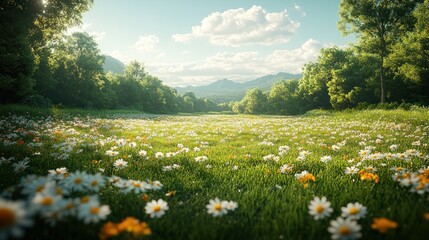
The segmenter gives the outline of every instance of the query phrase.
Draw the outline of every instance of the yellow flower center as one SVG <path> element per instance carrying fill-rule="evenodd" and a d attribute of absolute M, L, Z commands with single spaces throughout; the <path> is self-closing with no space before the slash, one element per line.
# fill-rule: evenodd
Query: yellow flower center
<path fill-rule="evenodd" d="M 46 197 L 41 201 L 42 205 L 43 205 L 47 206 L 52 205 L 53 201 L 51 197 Z"/>
<path fill-rule="evenodd" d="M 133 186 L 137 188 L 139 188 L 141 186 L 140 183 L 136 182 L 133 182 Z"/>
<path fill-rule="evenodd" d="M 93 207 L 90 209 L 90 213 L 96 215 L 94 214 L 98 214 L 100 210 L 99 207 Z"/>
<path fill-rule="evenodd" d="M 99 183 L 95 180 L 91 182 L 91 186 L 97 186 L 98 184 Z"/>
<path fill-rule="evenodd" d="M 156 212 L 160 211 L 161 209 L 162 208 L 158 205 L 156 205 L 153 207 L 153 211 Z"/>
<path fill-rule="evenodd" d="M 79 184 L 83 181 L 82 180 L 81 178 L 76 178 L 74 181 L 74 183 Z"/>
<path fill-rule="evenodd" d="M 350 208 L 349 212 L 351 215 L 355 215 L 359 213 L 361 211 L 357 208 L 355 207 L 351 207 L 353 208 Z"/>
<path fill-rule="evenodd" d="M 9 226 L 13 225 L 13 224 L 15 221 L 15 215 L 13 211 L 8 208 L 0 208 L 0 230 L 1 230 Z"/>
<path fill-rule="evenodd" d="M 40 185 L 42 186 L 38 186 L 36 191 L 40 193 L 41 192 L 43 191 L 44 187 L 44 185 Z"/>
<path fill-rule="evenodd" d="M 351 232 L 349 228 L 345 226 L 341 226 L 343 227 L 340 227 L 339 232 L 341 235 L 349 235 Z"/>
<path fill-rule="evenodd" d="M 80 201 L 81 203 L 85 203 L 89 202 L 90 198 L 87 196 L 85 196 L 81 198 Z"/>
<path fill-rule="evenodd" d="M 222 207 L 220 203 L 218 203 L 214 205 L 214 209 L 217 211 L 219 211 L 223 208 Z"/>
<path fill-rule="evenodd" d="M 317 213 L 322 213 L 323 212 L 325 208 L 321 205 L 318 205 L 315 210 L 316 210 Z"/>

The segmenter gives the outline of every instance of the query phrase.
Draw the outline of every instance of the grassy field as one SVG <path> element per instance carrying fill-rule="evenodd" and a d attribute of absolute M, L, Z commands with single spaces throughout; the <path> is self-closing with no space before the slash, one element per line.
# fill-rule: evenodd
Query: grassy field
<path fill-rule="evenodd" d="M 25 239 L 93 239 L 100 237 L 118 239 L 129 237 L 156 239 L 327 239 L 339 237 L 370 239 L 426 239 L 429 234 L 429 110 L 403 111 L 354 111 L 338 113 L 315 111 L 299 117 L 228 115 L 171 116 L 165 115 L 148 115 L 127 111 L 116 113 L 112 111 L 103 112 L 23 109 L 7 107 L 0 109 L 0 189 L 0 239 L 22 234 Z M 330 204 L 317 202 L 316 197 L 325 197 Z M 358 202 L 353 211 L 346 205 Z M 151 217 L 150 212 L 161 217 Z M 151 201 L 163 199 L 157 203 Z"/>

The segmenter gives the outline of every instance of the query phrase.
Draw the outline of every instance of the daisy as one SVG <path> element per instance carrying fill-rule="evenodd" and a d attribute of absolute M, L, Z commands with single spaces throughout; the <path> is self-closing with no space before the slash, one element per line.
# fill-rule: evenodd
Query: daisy
<path fill-rule="evenodd" d="M 76 171 L 76 172 L 70 174 L 69 177 L 65 178 L 62 182 L 63 186 L 66 190 L 75 191 L 81 191 L 86 190 L 89 184 L 88 179 L 88 175 L 85 171 L 81 172 L 80 171 Z"/>
<path fill-rule="evenodd" d="M 208 157 L 206 156 L 199 156 L 195 158 L 195 161 L 198 162 L 202 162 L 208 160 Z"/>
<path fill-rule="evenodd" d="M 346 167 L 345 173 L 348 174 L 356 174 L 360 171 L 359 170 L 356 166 L 352 166 L 350 167 Z"/>
<path fill-rule="evenodd" d="M 142 157 L 146 157 L 147 155 L 147 151 L 143 150 L 140 150 L 138 153 L 138 155 Z"/>
<path fill-rule="evenodd" d="M 22 160 L 18 162 L 12 164 L 13 168 L 14 168 L 14 172 L 18 173 L 23 172 L 30 166 L 28 166 L 29 160 L 27 159 L 23 159 L 25 160 Z"/>
<path fill-rule="evenodd" d="M 152 200 L 152 201 L 147 203 L 145 207 L 146 214 L 150 215 L 151 218 L 155 218 L 153 217 L 159 218 L 166 213 L 164 212 L 169 209 L 167 202 L 161 199 L 157 200 L 158 201 Z"/>
<path fill-rule="evenodd" d="M 99 173 L 98 173 L 94 175 L 89 175 L 88 178 L 89 186 L 88 184 L 88 189 L 97 192 L 101 190 L 99 189 L 105 186 L 105 178 Z"/>
<path fill-rule="evenodd" d="M 346 219 L 339 217 L 335 220 L 330 221 L 330 227 L 328 227 L 328 230 L 331 234 L 331 239 L 348 240 L 356 239 L 361 237 L 363 235 L 360 233 L 361 227 L 357 222 L 353 220 L 348 218 Z"/>
<path fill-rule="evenodd" d="M 332 157 L 330 156 L 324 156 L 319 159 L 324 163 L 326 163 L 332 160 Z"/>
<path fill-rule="evenodd" d="M 136 194 L 142 193 L 146 192 L 146 191 L 151 189 L 151 187 L 147 182 L 135 180 L 128 180 L 127 188 L 124 190 L 127 192 L 133 192 Z"/>
<path fill-rule="evenodd" d="M 293 165 L 289 164 L 285 164 L 280 167 L 280 172 L 283 174 L 290 172 L 293 170 Z"/>
<path fill-rule="evenodd" d="M 160 183 L 162 182 L 156 181 L 150 181 L 150 188 L 153 190 L 160 190 L 163 186 L 164 185 Z"/>
<path fill-rule="evenodd" d="M 115 161 L 114 166 L 115 167 L 118 169 L 122 169 L 126 167 L 127 167 L 128 162 L 123 160 L 124 159 L 119 159 Z"/>
<path fill-rule="evenodd" d="M 398 149 L 398 145 L 396 144 L 392 144 L 394 145 L 390 145 L 389 147 L 391 151 L 394 151 Z"/>
<path fill-rule="evenodd" d="M 164 153 L 162 152 L 156 152 L 155 154 L 155 158 L 160 159 L 162 159 L 164 157 Z"/>
<path fill-rule="evenodd" d="M 67 168 L 63 167 L 59 168 L 54 169 L 56 170 L 48 170 L 49 175 L 52 176 L 56 176 L 61 175 L 59 176 L 63 175 L 63 176 L 67 174 L 68 172 Z"/>
<path fill-rule="evenodd" d="M 238 208 L 238 203 L 233 201 L 227 201 L 227 210 L 229 211 L 233 211 Z"/>
<path fill-rule="evenodd" d="M 224 215 L 227 214 L 228 206 L 229 205 L 227 201 L 222 201 L 217 198 L 213 199 L 212 199 L 208 202 L 210 203 L 206 205 L 207 211 L 208 213 L 213 215 L 213 217 L 219 217 Z"/>
<path fill-rule="evenodd" d="M 29 213 L 25 209 L 24 202 L 20 201 L 11 201 L 0 198 L 0 239 L 7 239 L 11 236 L 16 238 L 23 237 L 24 234 L 23 227 L 29 227 L 32 225 L 32 221 L 29 217 Z"/>
<path fill-rule="evenodd" d="M 108 150 L 104 153 L 108 156 L 112 156 L 110 157 L 116 156 L 120 153 L 119 152 L 111 150 Z"/>
<path fill-rule="evenodd" d="M 96 223 L 102 220 L 106 219 L 107 215 L 111 213 L 110 207 L 107 205 L 102 205 L 97 201 L 91 201 L 85 204 L 81 204 L 78 209 L 78 213 L 77 217 L 82 220 L 87 224 L 90 223 Z"/>
<path fill-rule="evenodd" d="M 361 204 L 357 202 L 355 203 L 348 203 L 346 207 L 342 207 L 341 209 L 342 213 L 341 216 L 347 218 L 349 218 L 353 220 L 357 220 L 363 218 L 364 218 L 367 213 L 367 208 Z"/>
<path fill-rule="evenodd" d="M 323 196 L 324 197 L 320 198 L 316 196 L 311 202 L 310 200 L 309 211 L 310 215 L 313 215 L 315 220 L 324 219 L 322 218 L 329 217 L 333 210 L 331 207 L 331 204 L 328 200 L 327 202 L 327 198 Z"/>

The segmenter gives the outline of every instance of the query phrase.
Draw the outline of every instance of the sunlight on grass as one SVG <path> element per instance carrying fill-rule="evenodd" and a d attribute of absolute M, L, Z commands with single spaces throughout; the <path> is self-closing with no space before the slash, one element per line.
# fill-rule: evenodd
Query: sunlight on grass
<path fill-rule="evenodd" d="M 314 112 L 302 117 L 219 115 L 178 116 L 164 115 L 147 115 L 136 112 L 96 112 L 53 109 L 49 111 L 36 110 L 27 114 L 23 111 L 7 113 L 4 107 L 0 120 L 0 174 L 1 178 L 0 217 L 0 237 L 23 235 L 35 239 L 53 239 L 60 235 L 70 238 L 76 233 L 86 239 L 120 237 L 150 237 L 161 239 L 327 239 L 333 236 L 368 239 L 420 239 L 429 234 L 428 207 L 429 178 L 428 151 L 429 114 L 427 110 L 411 111 L 386 111 Z"/>

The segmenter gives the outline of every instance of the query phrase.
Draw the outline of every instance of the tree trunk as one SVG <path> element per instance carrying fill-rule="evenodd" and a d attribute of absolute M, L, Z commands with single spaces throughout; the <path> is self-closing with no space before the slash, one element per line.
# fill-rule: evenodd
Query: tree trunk
<path fill-rule="evenodd" d="M 385 101 L 384 84 L 384 56 L 381 56 L 380 71 L 380 103 L 384 103 Z"/>

